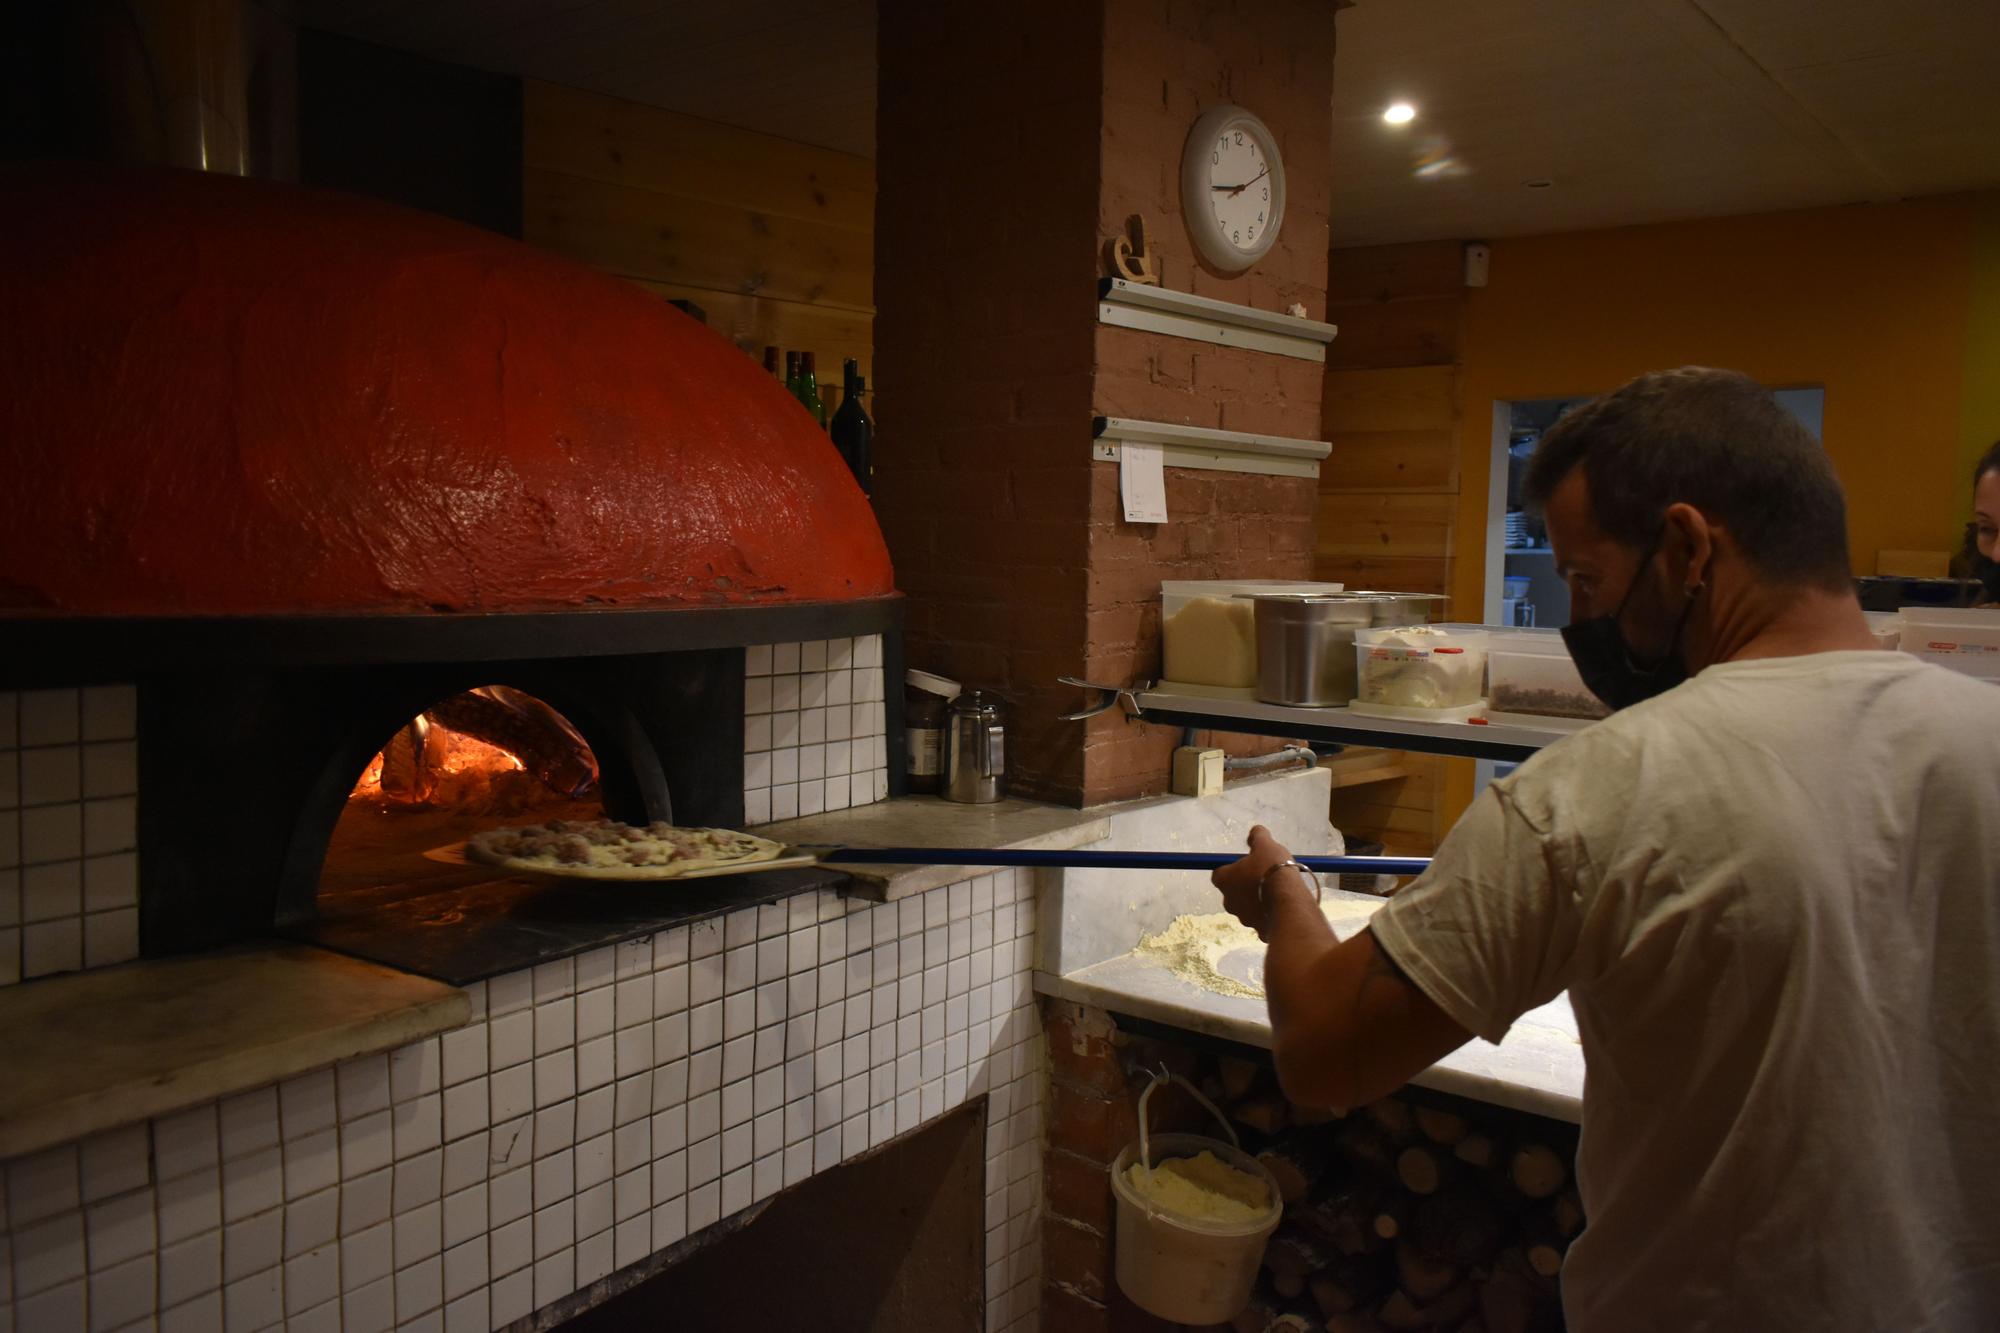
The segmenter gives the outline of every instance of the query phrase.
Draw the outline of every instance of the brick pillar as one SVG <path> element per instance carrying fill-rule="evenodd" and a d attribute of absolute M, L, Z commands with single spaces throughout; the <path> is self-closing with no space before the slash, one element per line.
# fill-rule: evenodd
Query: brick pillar
<path fill-rule="evenodd" d="M 1125 1037 L 1106 1011 L 1045 999 L 1044 1030 L 1050 1053 L 1050 1094 L 1044 1162 L 1044 1212 L 1042 1224 L 1043 1333 L 1166 1333 L 1179 1327 L 1138 1310 L 1116 1286 L 1114 1260 L 1115 1226 L 1109 1167 L 1122 1148 L 1138 1136 L 1137 1099 L 1150 1082 L 1145 1071 L 1165 1064 L 1184 1077 L 1194 1078 L 1198 1061 L 1186 1047 Z M 1204 1111 L 1176 1085 L 1156 1091 L 1149 1106 L 1152 1132 L 1220 1133 Z"/>
<path fill-rule="evenodd" d="M 1101 12 L 1095 4 L 1048 0 L 1001 6 L 887 0 L 880 6 L 875 356 L 878 428 L 876 505 L 908 603 L 908 664 L 1001 692 L 1011 701 L 1009 758 L 1016 792 L 1076 801 L 1083 788 L 1079 730 L 1055 716 L 1076 706 L 1077 694 L 1055 681 L 1084 667 L 1091 370 L 1091 284 L 1095 281 Z"/>
<path fill-rule="evenodd" d="M 1171 470 L 1168 524 L 1123 523 L 1116 465 L 1089 461 L 1089 417 L 1107 414 L 1313 438 L 1318 428 L 1321 378 L 1318 365 L 1096 324 L 1092 292 L 1105 242 L 1134 212 L 1145 216 L 1166 287 L 1280 311 L 1299 302 L 1317 319 L 1325 309 L 1334 10 L 1319 0 L 1193 0 L 1168 6 L 1149 0 L 1038 1 L 1002 9 L 884 0 L 880 20 L 877 235 L 878 508 L 911 609 L 909 660 L 1003 692 L 1011 699 L 1016 788 L 1025 794 L 1088 803 L 1164 790 L 1175 732 L 1105 716 L 1085 726 L 1054 721 L 1082 698 L 1054 680 L 1065 673 L 1124 684 L 1159 673 L 1158 583 L 1164 578 L 1307 577 L 1312 561 L 1315 499 L 1311 480 Z M 1278 137 L 1288 173 L 1288 212 L 1277 246 L 1247 274 L 1225 276 L 1197 260 L 1178 201 L 1181 150 L 1201 112 L 1232 100 L 1260 115 Z"/>

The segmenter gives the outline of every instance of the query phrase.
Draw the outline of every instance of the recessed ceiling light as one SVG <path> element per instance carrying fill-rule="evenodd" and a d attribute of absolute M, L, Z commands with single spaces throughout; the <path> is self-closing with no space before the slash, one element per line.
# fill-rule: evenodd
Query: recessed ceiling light
<path fill-rule="evenodd" d="M 1522 182 L 1526 189 L 1544 189 L 1551 188 L 1554 184 L 1553 180 L 1546 178 L 1533 178 Z"/>
<path fill-rule="evenodd" d="M 1410 123 L 1416 116 L 1416 108 L 1407 102 L 1396 102 L 1387 107 L 1382 114 L 1383 120 L 1391 125 L 1400 125 Z"/>

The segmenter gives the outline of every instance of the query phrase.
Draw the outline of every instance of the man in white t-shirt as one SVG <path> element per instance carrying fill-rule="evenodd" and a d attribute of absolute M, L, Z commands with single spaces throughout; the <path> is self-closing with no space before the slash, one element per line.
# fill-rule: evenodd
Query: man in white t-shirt
<path fill-rule="evenodd" d="M 1578 1175 L 1589 1223 L 1563 1268 L 1564 1309 L 1574 1330 L 2000 1330 L 2000 688 L 1875 647 L 1851 590 L 1841 489 L 1818 444 L 1749 379 L 1723 371 L 1687 369 L 1648 375 L 1568 415 L 1543 438 L 1528 479 L 1574 601 L 1569 644 L 1587 683 L 1619 711 L 1542 752 L 1481 796 L 1439 849 L 1433 868 L 1374 915 L 1370 929 L 1337 944 L 1284 850 L 1258 829 L 1248 856 L 1215 876 L 1230 908 L 1271 941 L 1265 970 L 1278 1071 L 1290 1096 L 1307 1104 L 1351 1106 L 1387 1093 L 1474 1035 L 1498 1043 L 1518 1015 L 1568 991 L 1588 1063 Z"/>

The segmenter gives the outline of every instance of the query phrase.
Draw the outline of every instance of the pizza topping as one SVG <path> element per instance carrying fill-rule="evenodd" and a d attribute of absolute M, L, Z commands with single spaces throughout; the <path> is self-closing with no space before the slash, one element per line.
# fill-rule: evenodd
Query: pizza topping
<path fill-rule="evenodd" d="M 585 872 L 657 871 L 660 877 L 732 863 L 773 859 L 782 849 L 777 843 L 729 830 L 676 827 L 657 821 L 641 828 L 610 821 L 551 820 L 546 824 L 488 831 L 468 840 L 467 851 L 476 860 L 528 869 L 562 870 L 572 868 Z"/>

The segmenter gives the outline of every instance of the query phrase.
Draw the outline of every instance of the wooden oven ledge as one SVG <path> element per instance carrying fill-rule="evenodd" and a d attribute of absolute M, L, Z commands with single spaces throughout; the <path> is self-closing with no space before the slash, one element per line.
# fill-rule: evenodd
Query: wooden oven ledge
<path fill-rule="evenodd" d="M 802 848 L 835 847 L 905 847 L 974 848 L 991 850 L 1072 849 L 1101 841 L 1110 835 L 1110 818 L 1104 810 L 1084 810 L 1019 799 L 983 804 L 958 804 L 933 796 L 907 796 L 862 806 L 763 825 L 752 832 Z M 850 896 L 892 902 L 961 880 L 978 869 L 946 865 L 879 865 L 843 862 L 838 868 L 853 878 L 844 891 Z"/>
<path fill-rule="evenodd" d="M 0 1031 L 7 1032 L 6 1078 L 0 1081 L 0 1160 L 20 1155 L 274 1082 L 354 1056 L 389 1050 L 463 1025 L 470 1019 L 470 999 L 458 988 L 303 945 L 270 945 L 143 961 L 0 988 Z"/>

